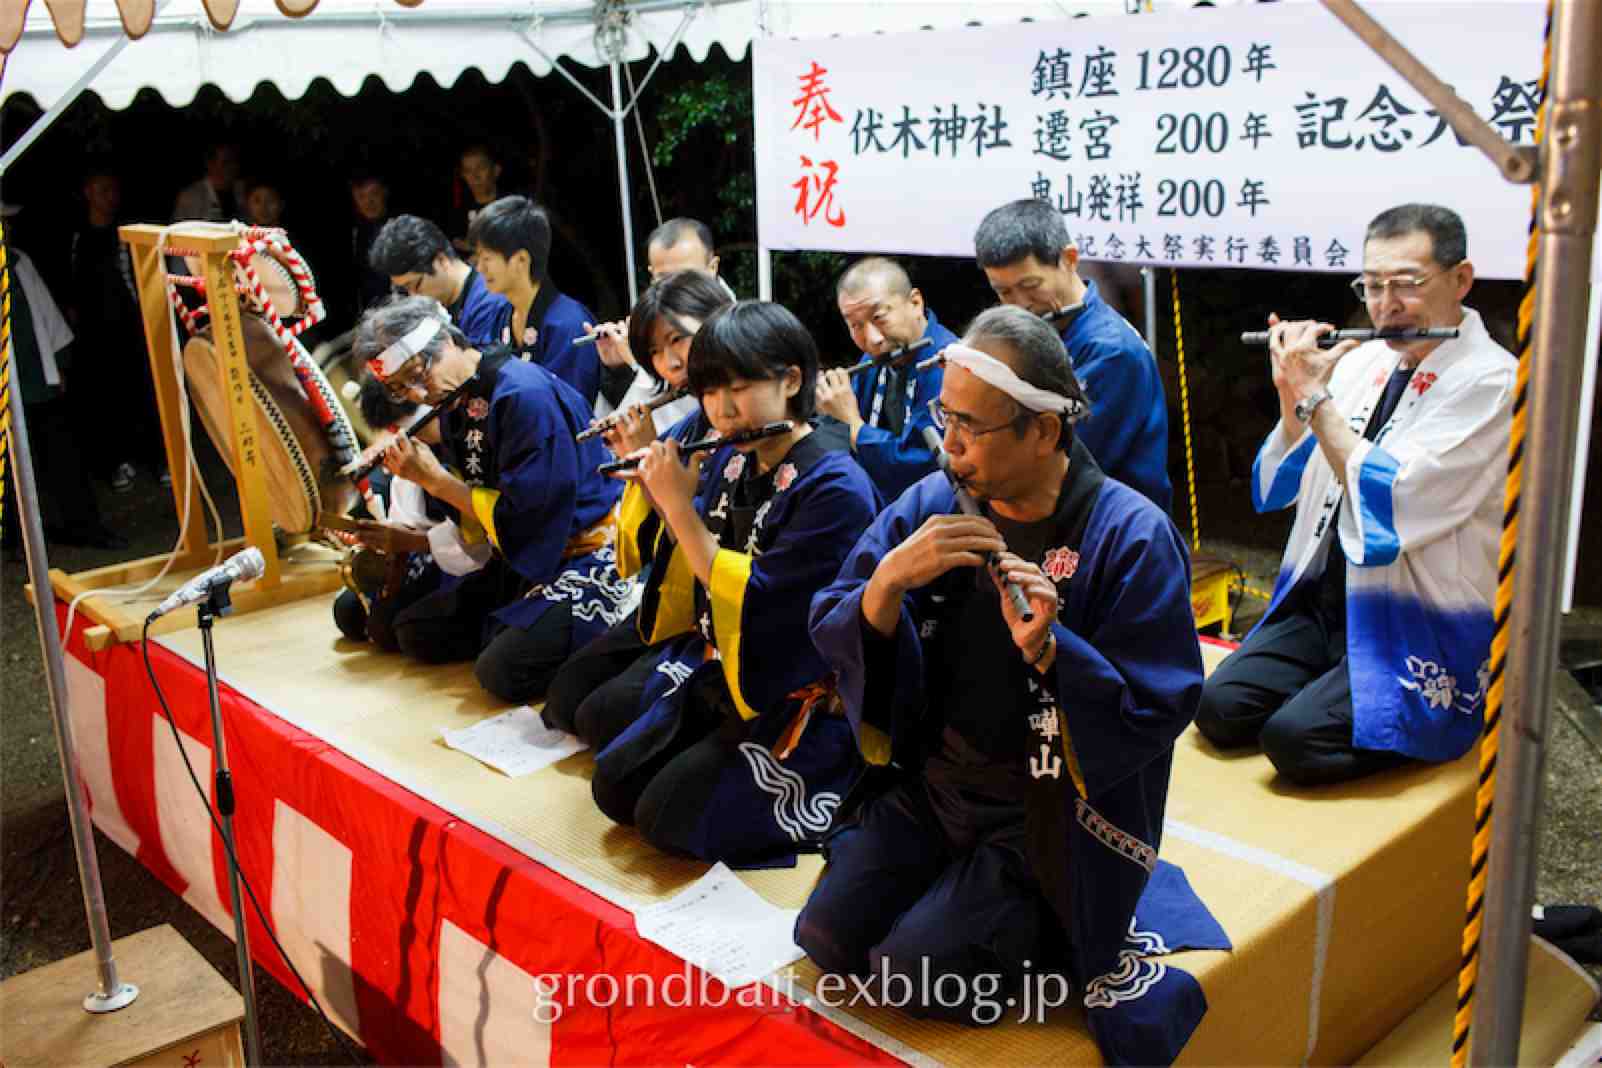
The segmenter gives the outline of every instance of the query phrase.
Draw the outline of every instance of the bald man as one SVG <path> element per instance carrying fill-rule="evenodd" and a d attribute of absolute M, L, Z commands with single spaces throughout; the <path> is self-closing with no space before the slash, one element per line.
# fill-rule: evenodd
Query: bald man
<path fill-rule="evenodd" d="M 715 239 L 709 227 L 699 220 L 686 217 L 677 217 L 662 223 L 648 237 L 646 250 L 648 269 L 653 280 L 661 278 L 680 270 L 697 270 L 712 276 L 732 298 L 737 298 L 732 289 L 719 275 L 720 259 L 715 250 Z"/>
<path fill-rule="evenodd" d="M 889 502 L 936 467 L 935 460 L 922 438 L 923 428 L 933 424 L 928 404 L 940 395 L 943 372 L 938 365 L 919 372 L 912 366 L 878 367 L 852 375 L 844 368 L 831 369 L 818 377 L 817 410 L 842 424 L 849 434 L 851 451 Z M 914 358 L 924 361 L 957 339 L 927 307 L 902 266 L 887 257 L 868 257 L 851 265 L 837 283 L 837 305 L 852 338 L 862 351 L 859 367 L 926 337 L 932 344 Z"/>

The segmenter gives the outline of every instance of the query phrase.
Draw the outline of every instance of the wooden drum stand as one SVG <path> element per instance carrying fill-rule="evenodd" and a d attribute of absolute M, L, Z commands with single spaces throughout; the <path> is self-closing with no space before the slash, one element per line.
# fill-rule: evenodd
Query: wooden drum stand
<path fill-rule="evenodd" d="M 321 525 L 321 515 L 312 515 L 301 531 L 275 532 L 275 494 L 280 501 L 283 476 L 269 465 L 267 452 L 279 446 L 284 430 L 247 359 L 247 329 L 263 334 L 261 322 L 245 323 L 236 290 L 256 299 L 268 329 L 291 351 L 299 346 L 291 336 L 317 321 L 323 312 L 304 266 L 278 231 L 240 230 L 225 224 L 187 222 L 165 227 L 140 223 L 121 227 L 119 233 L 131 250 L 177 515 L 190 517 L 162 585 L 138 597 L 111 595 L 85 598 L 81 610 L 95 622 L 84 638 L 94 651 L 139 638 L 146 614 L 168 593 L 223 554 L 254 545 L 264 556 L 267 571 L 253 586 L 233 592 L 234 612 L 243 614 L 312 596 L 326 595 L 340 588 L 340 551 L 309 543 L 307 534 Z M 199 275 L 173 278 L 206 294 L 217 384 L 197 380 L 195 363 L 188 369 L 197 399 L 210 393 L 212 410 L 202 413 L 236 480 L 244 538 L 209 544 L 198 477 L 188 480 L 179 361 L 171 325 L 176 299 L 170 299 L 165 256 L 182 255 L 199 264 Z M 314 367 L 282 353 L 305 389 L 294 392 L 326 433 L 337 462 L 347 462 L 357 445 L 342 409 Z M 169 564 L 166 554 L 69 575 L 55 569 L 50 574 L 56 596 L 69 601 L 87 592 L 148 581 Z M 311 298 L 304 320 L 286 328 L 267 297 L 251 261 L 270 252 L 286 265 L 302 298 Z M 194 613 L 176 612 L 161 617 L 149 628 L 152 635 L 193 627 Z M 342 501 L 322 500 L 316 507 L 342 513 L 355 500 L 356 490 L 346 484 Z M 177 311 L 192 328 L 201 315 L 184 307 Z"/>

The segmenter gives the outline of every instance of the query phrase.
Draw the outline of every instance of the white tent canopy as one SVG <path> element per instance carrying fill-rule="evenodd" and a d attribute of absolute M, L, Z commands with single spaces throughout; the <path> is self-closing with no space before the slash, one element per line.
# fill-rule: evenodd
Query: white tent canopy
<path fill-rule="evenodd" d="M 415 7 L 402 7 L 393 0 L 322 0 L 307 16 L 287 18 L 272 0 L 242 0 L 227 32 L 216 30 L 199 0 L 167 0 L 144 36 L 132 42 L 96 77 L 89 89 L 112 109 L 125 108 L 141 89 L 151 88 L 173 107 L 188 105 L 202 85 L 215 85 L 234 102 L 246 99 L 265 82 L 292 100 L 303 95 L 314 79 L 325 78 L 341 95 L 353 95 L 371 75 L 396 92 L 408 88 L 421 73 L 448 87 L 472 68 L 493 82 L 504 79 L 513 63 L 523 62 L 537 75 L 546 75 L 559 57 L 596 69 L 609 65 L 603 41 L 607 27 L 622 27 L 625 61 L 637 61 L 680 44 L 699 62 L 716 43 L 732 56 L 743 56 L 753 38 L 765 35 L 806 37 L 1034 20 L 1059 20 L 1081 14 L 1123 14 L 1126 0 L 1086 0 L 922 2 L 918 0 L 640 0 L 588 3 L 577 0 L 427 0 Z M 106 50 L 127 34 L 113 0 L 87 0 L 80 44 L 64 48 L 45 3 L 32 3 L 19 40 L 6 62 L 0 94 L 25 93 L 46 108 L 61 98 Z"/>

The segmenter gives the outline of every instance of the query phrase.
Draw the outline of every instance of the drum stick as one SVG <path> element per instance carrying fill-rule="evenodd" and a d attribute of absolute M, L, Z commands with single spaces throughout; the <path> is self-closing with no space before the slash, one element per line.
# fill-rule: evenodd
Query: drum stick
<path fill-rule="evenodd" d="M 1444 340 L 1461 336 L 1458 328 L 1431 328 L 1392 329 L 1386 330 L 1364 329 L 1338 330 L 1317 339 L 1318 347 L 1326 349 L 1333 347 L 1343 341 L 1352 340 L 1363 342 L 1374 340 Z M 1244 345 L 1261 347 L 1269 344 L 1270 331 L 1252 331 L 1241 333 L 1241 341 Z"/>
<path fill-rule="evenodd" d="M 722 446 L 744 444 L 789 433 L 794 429 L 794 423 L 790 421 L 777 421 L 752 430 L 739 432 L 728 437 L 709 436 L 680 446 L 681 456 L 687 456 L 696 452 L 712 450 Z M 630 457 L 598 465 L 597 473 L 608 474 L 637 469 L 639 462 L 637 458 Z"/>
<path fill-rule="evenodd" d="M 963 485 L 951 466 L 949 455 L 945 452 L 940 434 L 933 426 L 925 426 L 922 431 L 925 442 L 933 453 L 941 470 L 945 474 L 955 493 L 959 508 L 965 515 L 978 516 L 982 514 L 977 503 Z M 1034 618 L 1033 610 L 1017 584 L 1009 580 L 1004 582 L 1005 594 L 1022 620 L 1031 623 Z M 997 554 L 989 553 L 986 559 L 986 566 L 993 574 L 1000 575 Z"/>

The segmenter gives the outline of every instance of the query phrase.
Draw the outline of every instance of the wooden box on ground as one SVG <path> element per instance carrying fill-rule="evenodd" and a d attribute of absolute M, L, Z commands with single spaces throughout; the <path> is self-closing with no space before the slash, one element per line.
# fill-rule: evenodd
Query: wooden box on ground
<path fill-rule="evenodd" d="M 237 1068 L 245 1064 L 240 1034 L 243 999 L 171 926 L 163 925 L 114 941 L 113 950 L 121 979 L 139 987 L 139 998 L 122 1010 L 92 1015 L 81 1006 L 84 996 L 94 991 L 98 975 L 91 950 L 0 982 L 0 1065 L 4 1068 L 65 1068 L 69 1066 L 137 1066 L 143 1068 L 183 1068 L 185 1064 Z"/>

